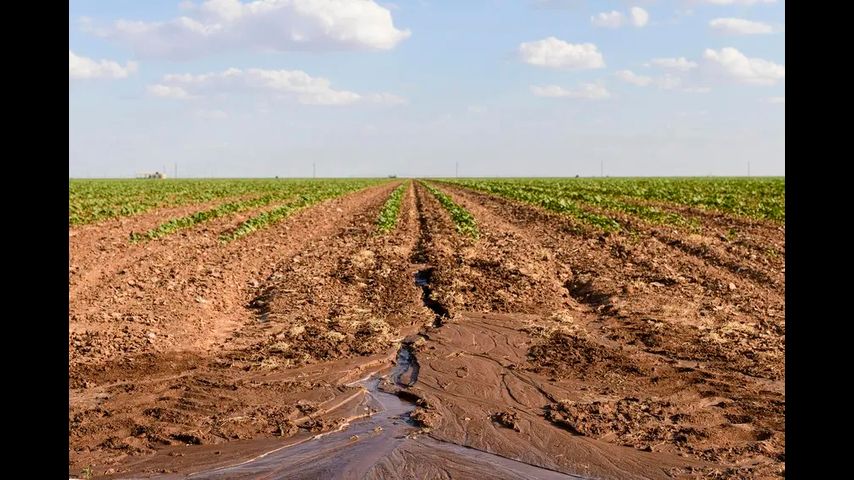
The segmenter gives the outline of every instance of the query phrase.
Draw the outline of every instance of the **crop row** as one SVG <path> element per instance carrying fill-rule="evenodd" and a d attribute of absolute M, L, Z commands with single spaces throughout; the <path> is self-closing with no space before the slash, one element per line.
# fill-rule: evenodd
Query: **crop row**
<path fill-rule="evenodd" d="M 271 195 L 279 197 L 303 186 L 326 182 L 336 182 L 341 180 L 271 179 L 174 179 L 158 180 L 136 179 L 75 179 L 69 181 L 69 225 L 81 225 L 109 219 L 134 215 L 158 208 L 186 205 L 208 202 L 220 199 L 230 199 L 231 203 L 238 203 L 243 200 Z"/>
<path fill-rule="evenodd" d="M 390 195 L 379 214 L 377 220 L 377 228 L 380 233 L 386 233 L 394 229 L 398 221 L 403 195 L 406 189 L 411 182 L 405 182 L 396 188 Z"/>
<path fill-rule="evenodd" d="M 602 230 L 611 231 L 620 230 L 620 224 L 612 218 L 582 208 L 572 197 L 556 195 L 534 186 L 530 187 L 509 182 L 470 181 L 460 180 L 453 183 L 508 198 L 518 200 L 540 206 L 549 210 L 570 215 L 585 223 L 592 225 Z"/>
<path fill-rule="evenodd" d="M 710 209 L 742 216 L 783 222 L 785 218 L 785 180 L 781 178 L 634 178 L 573 179 L 492 179 L 488 180 L 466 179 L 458 182 L 467 186 L 483 190 L 499 192 L 526 191 L 534 195 L 542 195 L 629 213 L 657 223 L 684 224 L 685 218 L 658 206 L 673 204 Z"/>
<path fill-rule="evenodd" d="M 362 189 L 377 183 L 377 180 L 363 180 L 350 180 L 318 182 L 316 187 L 306 192 L 302 193 L 293 201 L 257 215 L 243 222 L 234 229 L 220 235 L 220 240 L 225 243 L 233 241 L 258 230 L 265 228 L 285 218 L 302 209 L 320 202 Z"/>
<path fill-rule="evenodd" d="M 429 190 L 445 209 L 449 213 L 457 231 L 461 234 L 475 238 L 479 238 L 479 232 L 474 217 L 466 210 L 458 205 L 449 197 L 444 193 L 431 185 L 420 181 L 423 186 Z"/>
<path fill-rule="evenodd" d="M 282 194 L 269 194 L 260 197 L 242 201 L 232 202 L 225 203 L 213 208 L 170 220 L 142 234 L 138 234 L 134 233 L 131 237 L 133 241 L 149 240 L 163 237 L 182 229 L 189 228 L 195 225 L 251 209 L 266 206 L 274 201 L 284 199 Z"/>

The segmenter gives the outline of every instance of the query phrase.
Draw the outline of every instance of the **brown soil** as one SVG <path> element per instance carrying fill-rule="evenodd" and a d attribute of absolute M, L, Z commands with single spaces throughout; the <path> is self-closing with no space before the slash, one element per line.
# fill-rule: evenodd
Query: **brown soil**
<path fill-rule="evenodd" d="M 155 241 L 131 246 L 124 238 L 179 214 L 177 210 L 153 212 L 120 223 L 99 225 L 70 232 L 70 474 L 78 475 L 89 465 L 95 477 L 153 476 L 207 471 L 194 478 L 235 478 L 234 466 L 276 449 L 276 468 L 290 469 L 292 478 L 339 477 L 353 467 L 365 478 L 422 478 L 426 471 L 444 478 L 554 478 L 563 474 L 602 478 L 775 478 L 785 476 L 784 229 L 707 212 L 679 211 L 701 223 L 698 231 L 665 228 L 622 217 L 630 233 L 601 235 L 558 214 L 453 186 L 437 185 L 474 215 L 482 234 L 478 241 L 461 237 L 436 199 L 416 183 L 405 192 L 399 226 L 387 236 L 376 235 L 374 220 L 396 181 L 323 203 L 231 244 L 221 246 L 216 237 L 252 213 L 219 220 Z M 365 415 L 378 410 L 360 378 L 390 369 L 402 338 L 406 339 L 407 367 L 386 390 L 411 403 L 407 417 L 416 427 L 378 423 L 372 434 L 350 434 Z M 312 451 L 307 438 L 340 429 Z"/>

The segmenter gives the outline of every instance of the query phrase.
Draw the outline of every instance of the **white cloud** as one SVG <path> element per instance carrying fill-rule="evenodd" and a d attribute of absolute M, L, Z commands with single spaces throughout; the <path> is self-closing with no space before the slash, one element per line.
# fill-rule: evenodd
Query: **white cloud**
<path fill-rule="evenodd" d="M 772 104 L 785 104 L 785 96 L 776 96 L 772 97 L 766 97 L 765 102 Z"/>
<path fill-rule="evenodd" d="M 772 26 L 764 23 L 737 18 L 716 18 L 709 22 L 709 27 L 724 34 L 737 35 L 769 34 L 774 32 Z"/>
<path fill-rule="evenodd" d="M 769 4 L 776 3 L 776 0 L 700 0 L 702 3 L 714 5 L 744 5 L 748 6 L 756 4 Z"/>
<path fill-rule="evenodd" d="M 615 10 L 610 12 L 602 12 L 591 17 L 591 22 L 594 26 L 606 28 L 619 28 L 625 23 L 625 16 L 620 12 Z"/>
<path fill-rule="evenodd" d="M 158 97 L 176 99 L 188 99 L 192 98 L 186 90 L 182 87 L 159 84 L 147 86 L 147 89 L 150 94 Z"/>
<path fill-rule="evenodd" d="M 609 98 L 610 94 L 605 87 L 599 84 L 591 83 L 586 83 L 575 89 L 566 89 L 557 85 L 537 86 L 531 86 L 531 91 L 535 96 L 544 97 L 555 97 L 572 98 L 592 100 L 600 100 Z"/>
<path fill-rule="evenodd" d="M 754 58 L 749 58 L 734 48 L 726 47 L 718 51 L 711 49 L 706 49 L 703 55 L 711 72 L 737 81 L 742 83 L 758 85 L 772 85 L 783 79 L 785 75 L 785 67 L 764 59 Z"/>
<path fill-rule="evenodd" d="M 647 76 L 639 75 L 629 70 L 621 70 L 614 73 L 618 78 L 623 81 L 637 86 L 647 86 L 652 82 L 652 78 Z"/>
<path fill-rule="evenodd" d="M 372 103 L 387 105 L 403 105 L 408 104 L 408 100 L 405 98 L 394 94 L 388 93 L 375 93 L 362 96 L 362 100 Z"/>
<path fill-rule="evenodd" d="M 663 90 L 673 90 L 679 88 L 682 84 L 682 79 L 669 73 L 655 79 L 655 83 L 657 87 Z"/>
<path fill-rule="evenodd" d="M 149 86 L 148 90 L 153 95 L 167 98 L 180 99 L 200 98 L 207 95 L 251 91 L 265 93 L 277 98 L 295 100 L 299 103 L 310 105 L 346 105 L 356 103 L 371 103 L 389 105 L 399 105 L 407 102 L 405 98 L 389 93 L 380 93 L 360 94 L 345 90 L 337 90 L 332 88 L 329 80 L 321 77 L 313 77 L 302 71 L 252 69 L 244 70 L 231 68 L 224 71 L 199 75 L 185 74 L 175 74 L 165 75 L 159 84 Z"/>
<path fill-rule="evenodd" d="M 410 31 L 395 28 L 390 10 L 370 0 L 259 0 L 243 3 L 238 0 L 208 0 L 199 5 L 184 3 L 183 8 L 188 15 L 165 21 L 153 22 L 120 20 L 100 34 L 130 45 L 138 56 L 184 59 L 225 50 L 245 48 L 274 51 L 371 49 L 388 50 L 410 36 Z"/>
<path fill-rule="evenodd" d="M 675 90 L 687 93 L 708 93 L 712 89 L 704 86 L 690 86 L 684 87 L 682 86 L 685 80 L 681 77 L 667 72 L 663 75 L 655 78 L 637 74 L 629 70 L 620 70 L 614 74 L 621 80 L 627 83 L 642 87 L 653 85 L 662 90 Z"/>
<path fill-rule="evenodd" d="M 138 65 L 136 62 L 127 62 L 124 67 L 113 61 L 103 60 L 97 61 L 86 57 L 78 56 L 69 49 L 69 79 L 88 79 L 107 78 L 116 79 L 125 78 L 137 71 Z"/>
<path fill-rule="evenodd" d="M 629 10 L 628 15 L 615 10 L 608 12 L 602 12 L 591 17 L 591 22 L 595 27 L 610 28 L 619 28 L 627 24 L 633 25 L 636 27 L 643 27 L 648 23 L 649 15 L 647 11 L 639 7 L 633 7 Z"/>
<path fill-rule="evenodd" d="M 651 77 L 644 75 L 639 75 L 629 70 L 621 70 L 613 74 L 618 78 L 623 81 L 639 87 L 646 87 L 652 85 L 656 86 L 659 90 L 673 90 L 688 93 L 709 93 L 712 89 L 706 86 L 693 84 L 689 83 L 685 87 L 686 79 L 681 76 L 684 72 L 678 72 L 675 74 L 668 72 L 658 77 Z"/>
<path fill-rule="evenodd" d="M 695 62 L 690 61 L 683 57 L 677 58 L 658 58 L 651 60 L 651 64 L 657 67 L 685 72 L 695 68 L 699 65 Z"/>
<path fill-rule="evenodd" d="M 521 43 L 518 50 L 522 60 L 529 64 L 544 67 L 570 69 L 593 69 L 606 67 L 603 58 L 597 47 L 593 43 L 572 44 L 552 36 L 538 41 Z"/>
<path fill-rule="evenodd" d="M 642 8 L 638 7 L 632 7 L 629 14 L 632 24 L 637 27 L 643 27 L 647 24 L 649 19 L 649 15 L 647 11 Z"/>

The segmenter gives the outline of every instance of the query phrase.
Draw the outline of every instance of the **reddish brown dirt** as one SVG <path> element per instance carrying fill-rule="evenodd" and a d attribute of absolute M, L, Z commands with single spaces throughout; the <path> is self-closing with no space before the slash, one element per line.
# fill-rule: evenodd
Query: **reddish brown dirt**
<path fill-rule="evenodd" d="M 252 367 L 266 363 L 279 363 L 286 367 L 355 355 L 365 355 L 387 350 L 400 335 L 400 328 L 422 323 L 431 316 L 419 299 L 419 290 L 413 281 L 416 270 L 411 260 L 417 240 L 418 223 L 411 193 L 404 198 L 404 208 L 396 230 L 393 235 L 377 235 L 375 223 L 382 202 L 350 218 L 339 221 L 340 234 L 320 237 L 306 244 L 297 255 L 281 266 L 264 282 L 265 286 L 251 303 L 260 320 L 238 330 L 227 340 L 232 359 L 238 364 Z"/>
<path fill-rule="evenodd" d="M 220 441 L 273 432 L 290 407 L 278 401 L 284 391 L 310 392 L 319 388 L 330 396 L 338 396 L 337 389 L 305 382 L 259 381 L 219 354 L 231 340 L 261 321 L 248 304 L 265 288 L 262 282 L 300 253 L 315 239 L 345 235 L 345 220 L 376 213 L 394 185 L 385 185 L 335 199 L 296 214 L 284 222 L 224 246 L 217 241 L 218 232 L 240 218 L 205 225 L 166 239 L 119 250 L 113 261 L 123 263 L 125 254 L 133 259 L 111 275 L 104 269 L 96 285 L 79 284 L 70 297 L 69 378 L 71 387 L 69 417 L 72 467 L 93 462 L 114 463 L 128 454 L 145 453 L 163 445 Z M 83 271 L 90 265 L 72 257 L 72 262 Z M 244 424 L 230 420 L 222 431 L 222 421 L 239 416 Z M 139 261 L 139 250 L 147 250 Z"/>
<path fill-rule="evenodd" d="M 585 399 L 595 395 L 589 385 L 599 382 L 565 374 L 558 377 L 538 373 L 529 367 L 528 351 L 540 341 L 529 333 L 544 328 L 563 328 L 563 322 L 532 315 L 475 314 L 460 313 L 441 327 L 426 334 L 425 341 L 417 345 L 415 354 L 420 366 L 418 382 L 409 390 L 420 398 L 425 406 L 417 410 L 418 418 L 434 439 L 495 453 L 531 464 L 589 478 L 668 478 L 671 471 L 708 466 L 706 462 L 687 459 L 660 448 L 652 454 L 644 450 L 649 444 L 623 446 L 626 442 L 615 442 L 601 435 L 580 435 L 575 428 L 556 422 L 549 415 L 551 406 L 565 399 Z M 624 371 L 614 375 L 627 376 Z"/>
<path fill-rule="evenodd" d="M 81 289 L 99 285 L 100 277 L 113 274 L 129 263 L 138 262 L 154 248 L 167 245 L 167 240 L 154 244 L 137 245 L 128 241 L 132 234 L 145 232 L 156 227 L 165 221 L 214 208 L 222 204 L 252 198 L 252 195 L 224 198 L 204 203 L 159 209 L 130 217 L 122 217 L 91 224 L 69 228 L 69 275 L 70 299 L 75 298 L 81 293 Z M 205 227 L 216 229 L 219 223 L 212 222 Z M 233 218 L 218 221 L 231 222 Z M 187 236 L 183 231 L 179 236 Z"/>
<path fill-rule="evenodd" d="M 785 255 L 785 243 L 783 242 L 785 234 L 785 224 L 773 221 L 761 220 L 738 216 L 729 215 L 718 211 L 682 205 L 677 205 L 665 202 L 641 201 L 635 200 L 636 202 L 654 206 L 666 211 L 674 212 L 686 218 L 695 220 L 700 223 L 702 229 L 732 244 L 745 246 L 757 254 L 764 255 L 770 260 L 780 260 L 782 265 Z"/>
<path fill-rule="evenodd" d="M 365 478 L 421 478 L 425 472 L 448 478 L 566 478 L 564 474 L 602 478 L 775 478 L 785 476 L 784 262 L 767 260 L 755 246 L 767 244 L 784 253 L 783 230 L 715 216 L 694 215 L 702 225 L 700 233 L 666 229 L 623 217 L 633 234 L 603 235 L 541 209 L 447 185 L 437 185 L 473 214 L 482 233 L 478 241 L 461 237 L 436 199 L 417 184 L 407 190 L 398 227 L 388 236 L 375 235 L 374 220 L 395 182 L 323 203 L 225 247 L 215 237 L 241 219 L 225 219 L 147 244 L 126 247 L 117 240 L 124 230 L 70 236 L 71 252 L 97 252 L 99 238 L 111 253 L 105 266 L 95 253 L 72 255 L 70 338 L 70 473 L 77 475 L 89 464 L 95 477 L 153 476 L 202 472 L 192 478 L 235 478 L 233 467 L 274 449 L 276 475 L 260 460 L 246 477 L 340 477 L 356 466 Z M 392 390 L 407 402 L 420 433 L 350 435 L 373 395 L 358 380 L 375 371 L 388 370 L 402 337 L 414 332 L 409 348 L 411 365 Z M 307 438 L 340 429 L 318 447 L 314 461 Z M 428 282 L 433 301 L 425 302 L 415 274 Z M 154 224 L 175 213 L 153 214 L 132 221 Z"/>
<path fill-rule="evenodd" d="M 534 253 L 539 247 L 554 253 L 553 260 L 537 262 L 555 272 L 573 301 L 566 312 L 551 312 L 563 324 L 554 330 L 538 326 L 543 340 L 528 350 L 529 369 L 561 379 L 582 379 L 588 399 L 558 399 L 547 411 L 550 418 L 580 434 L 640 448 L 677 452 L 719 463 L 720 476 L 755 477 L 783 475 L 785 427 L 784 366 L 784 279 L 770 266 L 752 265 L 777 281 L 769 284 L 748 275 L 738 276 L 716 256 L 697 255 L 660 239 L 677 235 L 636 222 L 627 222 L 636 234 L 602 236 L 573 223 L 571 219 L 510 201 L 444 185 L 443 189 L 477 218 L 487 244 L 491 242 L 489 232 L 512 232 L 532 243 L 523 250 Z M 782 230 L 765 229 L 768 244 L 784 244 Z M 752 259 L 746 258 L 739 264 L 749 267 Z M 737 256 L 727 257 L 727 261 L 738 262 Z"/>

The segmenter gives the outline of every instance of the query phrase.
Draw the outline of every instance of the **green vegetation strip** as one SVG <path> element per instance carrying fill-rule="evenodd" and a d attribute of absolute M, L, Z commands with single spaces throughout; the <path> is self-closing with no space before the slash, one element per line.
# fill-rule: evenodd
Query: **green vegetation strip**
<path fill-rule="evenodd" d="M 71 179 L 69 183 L 69 225 L 80 225 L 140 214 L 154 209 L 196 204 L 224 199 L 231 203 L 237 203 L 248 197 L 256 198 L 270 195 L 280 199 L 300 189 L 310 188 L 314 185 L 326 182 L 344 182 L 353 180 L 325 179 L 321 180 L 309 179 Z"/>
<path fill-rule="evenodd" d="M 645 201 L 662 202 L 719 211 L 745 217 L 785 222 L 785 179 L 780 177 L 738 178 L 716 177 L 698 178 L 566 178 L 544 179 L 449 179 L 445 181 L 515 198 L 529 195 L 561 199 L 623 212 L 659 223 L 691 225 L 693 222 L 676 213 L 655 206 L 645 205 Z"/>
<path fill-rule="evenodd" d="M 325 200 L 340 196 L 376 184 L 378 180 L 352 180 L 354 181 L 319 182 L 314 190 L 301 194 L 297 200 L 260 214 L 245 221 L 232 231 L 221 235 L 220 240 L 225 243 L 233 241 L 258 230 L 265 228 L 291 215 L 297 211 Z"/>
<path fill-rule="evenodd" d="M 164 223 L 153 229 L 141 234 L 134 233 L 130 239 L 135 242 L 160 238 L 182 229 L 188 228 L 207 221 L 241 212 L 246 210 L 265 206 L 277 200 L 283 199 L 282 195 L 266 195 L 262 197 L 239 202 L 231 202 L 223 204 L 215 208 L 199 212 L 179 218 L 176 218 Z"/>
<path fill-rule="evenodd" d="M 473 216 L 466 210 L 458 205 L 449 197 L 441 191 L 430 185 L 423 182 L 419 182 L 434 195 L 441 204 L 449 213 L 457 231 L 461 234 L 475 238 L 479 238 L 479 231 Z"/>
<path fill-rule="evenodd" d="M 605 210 L 623 213 L 641 218 L 652 223 L 691 226 L 692 222 L 676 213 L 664 211 L 657 207 L 633 203 L 611 195 L 606 192 L 588 191 L 557 186 L 551 188 L 531 185 L 526 185 L 517 187 L 528 191 L 535 195 L 548 196 L 553 196 L 573 201 L 583 206 L 593 206 Z"/>
<path fill-rule="evenodd" d="M 396 227 L 399 216 L 402 198 L 404 193 L 410 182 L 405 182 L 398 187 L 393 191 L 384 205 L 377 219 L 377 228 L 379 232 L 385 234 L 392 230 Z"/>
<path fill-rule="evenodd" d="M 582 208 L 571 198 L 554 194 L 537 188 L 527 188 L 523 185 L 507 182 L 469 181 L 455 181 L 453 183 L 505 197 L 540 206 L 549 210 L 569 215 L 585 223 L 606 231 L 615 231 L 621 228 L 619 223 L 612 218 L 588 211 Z"/>
<path fill-rule="evenodd" d="M 156 208 L 177 206 L 205 202 L 230 197 L 238 197 L 254 194 L 272 193 L 284 185 L 300 182 L 268 179 L 244 180 L 196 179 L 166 180 L 134 179 L 121 179 L 99 180 L 69 180 L 69 224 L 80 225 L 108 219 L 130 216 L 145 212 Z"/>

